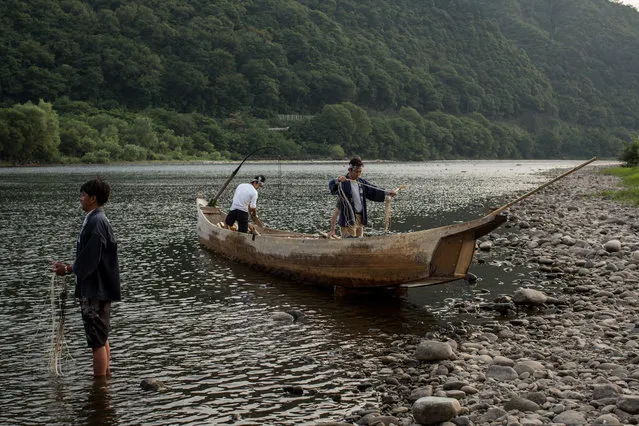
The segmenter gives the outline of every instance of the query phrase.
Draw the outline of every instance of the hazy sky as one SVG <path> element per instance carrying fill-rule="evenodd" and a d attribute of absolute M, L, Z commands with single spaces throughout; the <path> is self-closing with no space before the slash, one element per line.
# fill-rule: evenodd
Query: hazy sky
<path fill-rule="evenodd" d="M 621 2 L 625 4 L 632 5 L 636 8 L 639 9 L 639 0 L 621 0 Z"/>

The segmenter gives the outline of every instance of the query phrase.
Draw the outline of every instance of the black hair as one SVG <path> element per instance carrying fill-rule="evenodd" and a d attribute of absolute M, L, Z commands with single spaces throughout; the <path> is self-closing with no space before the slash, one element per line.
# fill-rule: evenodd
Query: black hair
<path fill-rule="evenodd" d="M 85 192 L 87 195 L 96 197 L 96 201 L 98 206 L 102 206 L 108 201 L 110 194 L 110 185 L 99 176 L 94 179 L 88 181 L 83 184 L 80 189 L 80 192 Z"/>
<path fill-rule="evenodd" d="M 252 182 L 256 182 L 261 186 L 263 185 L 265 181 L 265 177 L 262 175 L 258 175 L 253 178 Z"/>
<path fill-rule="evenodd" d="M 361 167 L 363 167 L 363 163 L 360 157 L 354 157 L 350 160 L 348 169 L 355 169 Z"/>

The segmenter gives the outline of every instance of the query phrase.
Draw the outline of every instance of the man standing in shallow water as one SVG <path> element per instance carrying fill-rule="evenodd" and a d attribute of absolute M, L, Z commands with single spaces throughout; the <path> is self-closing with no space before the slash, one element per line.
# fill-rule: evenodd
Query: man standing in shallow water
<path fill-rule="evenodd" d="M 111 225 L 104 212 L 103 206 L 108 201 L 110 194 L 110 185 L 99 177 L 83 184 L 80 189 L 80 200 L 81 206 L 86 215 L 76 243 L 76 257 L 74 263 L 54 262 L 51 269 L 58 275 L 74 274 L 76 278 L 75 297 L 80 300 L 81 312 L 88 346 L 92 349 L 93 359 L 93 372 L 96 379 L 110 374 L 110 347 L 108 339 L 110 328 L 110 311 L 111 301 L 121 301 L 119 266 L 116 240 Z"/>

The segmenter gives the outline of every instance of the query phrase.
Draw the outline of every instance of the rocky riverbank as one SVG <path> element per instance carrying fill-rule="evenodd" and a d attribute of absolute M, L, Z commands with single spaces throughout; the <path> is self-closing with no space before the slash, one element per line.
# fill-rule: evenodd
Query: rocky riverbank
<path fill-rule="evenodd" d="M 618 178 L 599 174 L 596 167 L 587 167 L 567 177 L 509 209 L 506 228 L 481 239 L 483 251 L 477 253 L 477 260 L 501 259 L 519 265 L 535 265 L 524 288 L 481 306 L 468 302 L 455 307 L 462 312 L 493 308 L 494 318 L 477 325 L 454 326 L 452 331 L 433 333 L 427 336 L 398 335 L 390 347 L 381 348 L 375 359 L 352 359 L 353 369 L 362 373 L 362 386 L 371 385 L 378 396 L 379 404 L 354 411 L 338 423 L 322 423 L 326 425 L 406 425 L 425 424 L 464 425 L 530 425 L 639 424 L 639 209 L 614 202 L 601 195 L 604 190 L 617 188 Z"/>

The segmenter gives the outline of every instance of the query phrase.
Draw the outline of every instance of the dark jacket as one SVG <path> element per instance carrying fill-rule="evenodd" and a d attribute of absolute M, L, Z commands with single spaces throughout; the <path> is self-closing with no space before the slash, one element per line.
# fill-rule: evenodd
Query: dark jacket
<path fill-rule="evenodd" d="M 355 219 L 350 216 L 350 209 L 344 205 L 346 202 L 350 203 L 351 208 L 354 206 L 350 180 L 340 183 L 346 199 L 342 198 L 339 193 L 338 188 L 339 183 L 335 178 L 328 182 L 331 194 L 338 195 L 338 206 L 340 213 L 338 220 L 338 224 L 342 227 L 355 225 Z M 359 191 L 355 196 L 359 196 L 362 204 L 362 221 L 363 225 L 367 225 L 367 214 L 366 199 L 379 202 L 384 201 L 386 194 L 384 190 L 373 187 L 369 182 L 362 178 L 356 179 L 361 185 L 358 185 Z"/>
<path fill-rule="evenodd" d="M 77 243 L 76 258 L 72 268 L 77 280 L 75 292 L 75 298 L 86 298 L 109 301 L 121 301 L 119 269 L 117 250 L 117 243 L 110 224 L 102 208 L 97 208 L 89 214 L 85 225 L 81 231 Z"/>

